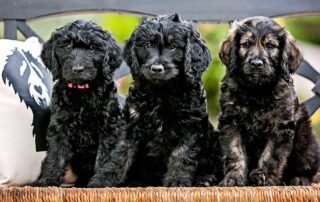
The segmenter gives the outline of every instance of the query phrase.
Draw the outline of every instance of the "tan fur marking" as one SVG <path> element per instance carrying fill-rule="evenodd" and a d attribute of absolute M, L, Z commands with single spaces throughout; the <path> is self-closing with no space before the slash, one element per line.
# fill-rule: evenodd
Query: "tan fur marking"
<path fill-rule="evenodd" d="M 240 174 L 244 175 L 244 172 L 246 168 L 246 161 L 245 157 L 241 144 L 241 138 L 240 136 L 236 136 L 230 143 L 229 147 L 231 150 L 231 151 L 238 159 L 237 163 L 234 168 L 240 172 Z"/>
<path fill-rule="evenodd" d="M 272 155 L 272 153 L 274 149 L 274 145 L 272 140 L 268 140 L 267 144 L 264 150 L 259 159 L 258 166 L 259 168 L 263 168 L 264 167 L 264 163 L 270 160 L 270 159 Z"/>

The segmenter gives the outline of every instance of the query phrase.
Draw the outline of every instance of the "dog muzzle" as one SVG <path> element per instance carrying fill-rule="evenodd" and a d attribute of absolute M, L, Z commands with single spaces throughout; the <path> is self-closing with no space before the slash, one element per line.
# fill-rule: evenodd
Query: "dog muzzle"
<path fill-rule="evenodd" d="M 85 89 L 89 89 L 89 84 L 82 84 L 84 85 L 76 84 L 68 83 L 67 86 L 67 88 L 74 89 L 81 89 L 81 90 Z"/>

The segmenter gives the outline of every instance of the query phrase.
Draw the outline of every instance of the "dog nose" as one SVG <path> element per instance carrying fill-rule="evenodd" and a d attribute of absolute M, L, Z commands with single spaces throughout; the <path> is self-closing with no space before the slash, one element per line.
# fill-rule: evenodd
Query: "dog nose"
<path fill-rule="evenodd" d="M 163 65 L 152 65 L 151 67 L 151 71 L 155 73 L 161 73 L 165 70 L 164 69 Z"/>
<path fill-rule="evenodd" d="M 76 73 L 81 73 L 84 69 L 84 67 L 80 65 L 76 65 L 72 67 L 72 71 Z"/>
<path fill-rule="evenodd" d="M 253 59 L 250 61 L 250 65 L 253 67 L 261 67 L 263 65 L 263 61 L 261 59 L 255 58 L 256 59 Z"/>

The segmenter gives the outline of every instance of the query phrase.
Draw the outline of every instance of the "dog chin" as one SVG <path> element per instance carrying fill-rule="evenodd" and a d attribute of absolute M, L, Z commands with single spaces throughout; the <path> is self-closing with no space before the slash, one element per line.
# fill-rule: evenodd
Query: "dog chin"
<path fill-rule="evenodd" d="M 260 87 L 264 87 L 268 86 L 274 82 L 274 80 L 263 74 L 249 74 L 251 75 L 246 75 L 244 81 L 245 81 L 245 85 L 249 87 L 256 87 L 254 88 Z"/>
<path fill-rule="evenodd" d="M 93 82 L 91 81 L 95 79 L 83 78 L 73 78 L 71 79 L 65 79 L 67 83 L 77 84 L 81 85 L 91 83 L 89 82 Z"/>
<path fill-rule="evenodd" d="M 160 85 L 168 82 L 174 78 L 172 77 L 166 77 L 166 75 L 145 75 L 145 78 L 151 83 L 155 85 Z"/>
<path fill-rule="evenodd" d="M 255 86 L 261 86 L 268 85 L 274 81 L 274 76 L 266 73 L 255 71 L 251 71 L 253 72 L 249 72 L 243 73 L 243 77 L 245 82 L 250 86 L 254 85 Z"/>

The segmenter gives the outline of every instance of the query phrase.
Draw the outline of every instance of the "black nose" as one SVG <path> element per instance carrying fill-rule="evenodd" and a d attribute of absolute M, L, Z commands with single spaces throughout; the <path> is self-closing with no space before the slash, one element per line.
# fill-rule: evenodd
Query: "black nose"
<path fill-rule="evenodd" d="M 263 61 L 261 59 L 255 58 L 256 59 L 253 59 L 250 61 L 250 65 L 253 67 L 261 67 L 263 65 Z"/>
<path fill-rule="evenodd" d="M 76 65 L 72 67 L 72 71 L 75 73 L 81 73 L 84 69 L 84 67 L 80 65 Z"/>
<path fill-rule="evenodd" d="M 164 69 L 163 65 L 152 65 L 151 67 L 151 71 L 154 73 L 161 73 L 165 70 Z"/>

